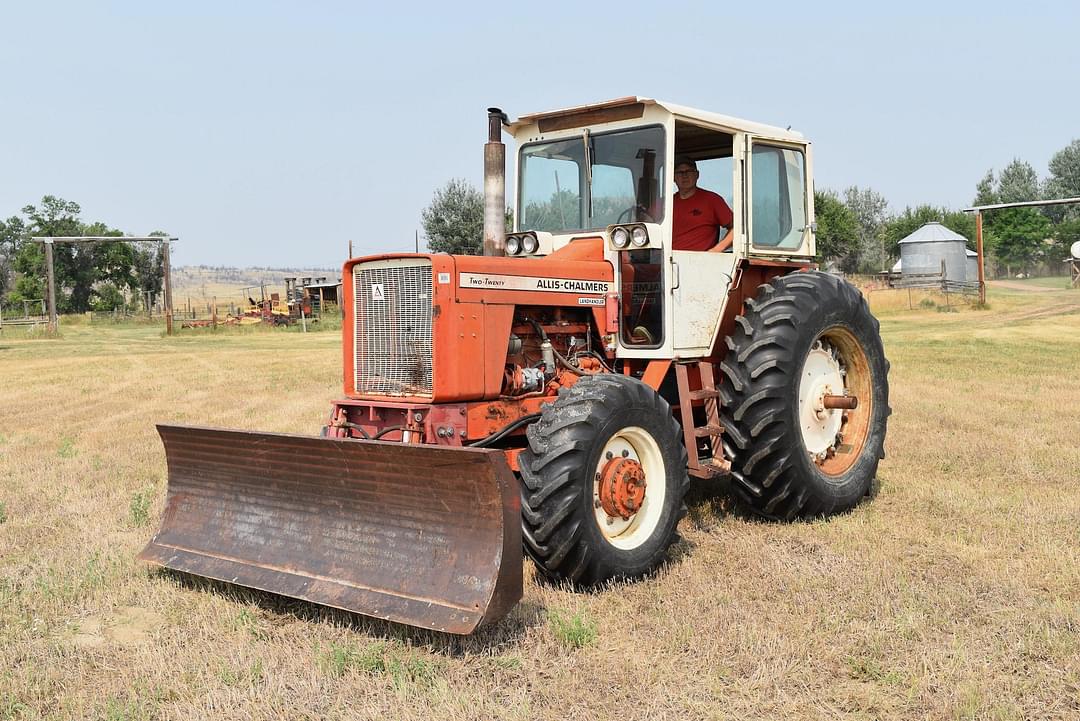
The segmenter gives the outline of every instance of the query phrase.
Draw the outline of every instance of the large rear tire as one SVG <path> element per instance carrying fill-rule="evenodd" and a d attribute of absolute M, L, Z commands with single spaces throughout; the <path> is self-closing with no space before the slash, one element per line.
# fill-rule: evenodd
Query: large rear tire
<path fill-rule="evenodd" d="M 583 377 L 543 410 L 542 418 L 528 429 L 529 447 L 520 454 L 523 542 L 527 554 L 546 578 L 588 587 L 615 578 L 633 578 L 651 572 L 661 564 L 676 535 L 676 525 L 686 510 L 684 500 L 688 485 L 686 451 L 668 403 L 643 382 L 617 373 Z"/>
<path fill-rule="evenodd" d="M 861 293 L 845 280 L 817 271 L 782 276 L 760 287 L 755 299 L 746 301 L 746 314 L 737 317 L 735 333 L 726 338 L 728 352 L 721 364 L 721 417 L 727 451 L 740 481 L 731 485 L 755 514 L 778 520 L 829 515 L 852 508 L 868 493 L 884 451 L 888 406 L 888 370 L 877 323 Z M 859 405 L 855 409 L 824 408 L 825 399 L 834 404 L 837 396 L 855 396 Z"/>

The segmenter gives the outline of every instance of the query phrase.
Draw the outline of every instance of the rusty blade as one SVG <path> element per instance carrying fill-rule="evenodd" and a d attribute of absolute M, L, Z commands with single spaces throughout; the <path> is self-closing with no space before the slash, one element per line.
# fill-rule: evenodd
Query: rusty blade
<path fill-rule="evenodd" d="M 414 626 L 462 634 L 503 617 L 522 595 L 520 500 L 516 481 L 500 451 L 443 447 L 178 426 L 158 425 L 168 462 L 168 494 L 161 527 L 138 558 L 168 568 Z"/>

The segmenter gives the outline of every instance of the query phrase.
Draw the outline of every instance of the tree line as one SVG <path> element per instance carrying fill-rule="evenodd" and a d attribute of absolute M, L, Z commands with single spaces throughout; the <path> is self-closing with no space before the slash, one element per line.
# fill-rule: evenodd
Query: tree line
<path fill-rule="evenodd" d="M 905 208 L 901 213 L 890 213 L 886 198 L 872 189 L 853 186 L 840 193 L 830 190 L 815 191 L 815 213 L 818 226 L 817 238 L 819 256 L 848 273 L 873 273 L 888 269 L 899 255 L 899 241 L 926 223 L 936 221 L 974 242 L 976 231 L 974 214 L 928 204 Z M 1068 257 L 1070 245 L 1080 239 L 1080 206 L 1056 206 L 998 209 L 984 212 L 983 234 L 989 269 L 1010 274 L 1017 272 L 1029 273 L 1040 268 L 1056 273 L 1062 270 L 1062 260 Z M 992 168 L 976 183 L 972 206 L 1063 198 L 1080 197 L 1080 140 L 1074 140 L 1051 157 L 1046 178 L 1041 179 L 1031 163 L 1016 158 L 998 173 Z"/>
<path fill-rule="evenodd" d="M 834 265 L 844 272 L 870 274 L 888 270 L 899 256 L 899 241 L 928 222 L 936 221 L 975 242 L 975 215 L 928 203 L 891 213 L 886 197 L 869 187 L 851 186 L 840 192 L 826 189 L 815 192 L 818 255 L 822 264 Z M 1003 209 L 984 212 L 983 235 L 989 271 L 1030 273 L 1040 267 L 1059 273 L 1072 243 L 1080 239 L 1080 206 L 1053 206 L 1049 207 Z M 1018 158 L 998 172 L 991 168 L 976 184 L 972 206 L 1080 196 L 1080 140 L 1074 140 L 1051 157 L 1046 178 L 1042 180 L 1031 164 Z M 430 251 L 463 254 L 481 253 L 484 203 L 482 193 L 463 179 L 454 179 L 436 191 L 430 204 L 421 212 L 421 224 Z M 513 223 L 508 209 L 508 229 Z"/>
<path fill-rule="evenodd" d="M 57 309 L 60 313 L 81 313 L 89 310 L 108 311 L 124 308 L 135 309 L 142 306 L 144 294 L 150 293 L 153 298 L 162 291 L 164 280 L 163 258 L 158 244 L 138 244 L 120 241 L 126 234 L 101 222 L 85 222 L 80 218 L 81 208 L 77 203 L 46 194 L 38 205 L 25 205 L 20 213 L 0 222 L 0 298 L 5 306 L 46 298 L 45 259 L 43 244 L 30 240 L 34 236 L 55 237 L 92 236 L 118 237 L 118 242 L 83 243 L 56 243 L 53 248 Z M 150 236 L 167 237 L 163 231 L 154 231 Z"/>

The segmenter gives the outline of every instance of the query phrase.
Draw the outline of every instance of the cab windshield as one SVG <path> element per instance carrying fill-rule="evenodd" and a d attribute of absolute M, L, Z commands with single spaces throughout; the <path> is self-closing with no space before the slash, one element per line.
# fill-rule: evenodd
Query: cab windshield
<path fill-rule="evenodd" d="M 663 214 L 664 131 L 661 126 L 598 134 L 584 133 L 580 136 L 557 141 L 531 144 L 521 149 L 518 228 L 554 232 L 600 229 L 612 224 L 638 221 L 661 222 Z"/>

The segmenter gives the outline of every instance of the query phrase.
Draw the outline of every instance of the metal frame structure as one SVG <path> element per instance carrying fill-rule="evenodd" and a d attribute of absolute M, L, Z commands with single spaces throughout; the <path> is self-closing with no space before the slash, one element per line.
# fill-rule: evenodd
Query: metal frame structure
<path fill-rule="evenodd" d="M 178 241 L 178 237 L 150 236 L 38 236 L 30 238 L 34 242 L 39 242 L 44 245 L 45 253 L 47 284 L 48 326 L 50 331 L 56 331 L 58 324 L 58 318 L 56 310 L 54 262 L 52 248 L 54 243 L 92 243 L 115 242 L 150 242 L 161 243 L 163 258 L 166 332 L 168 336 L 173 334 L 173 311 L 171 281 L 170 250 L 170 243 Z"/>
<path fill-rule="evenodd" d="M 976 237 L 978 265 L 979 298 L 981 304 L 985 304 L 986 300 L 984 262 L 982 223 L 982 212 L 988 210 L 1022 207 L 1034 207 L 1080 203 L 1080 197 L 1073 198 L 993 204 L 972 207 L 963 209 L 963 212 L 974 212 L 976 220 Z"/>

